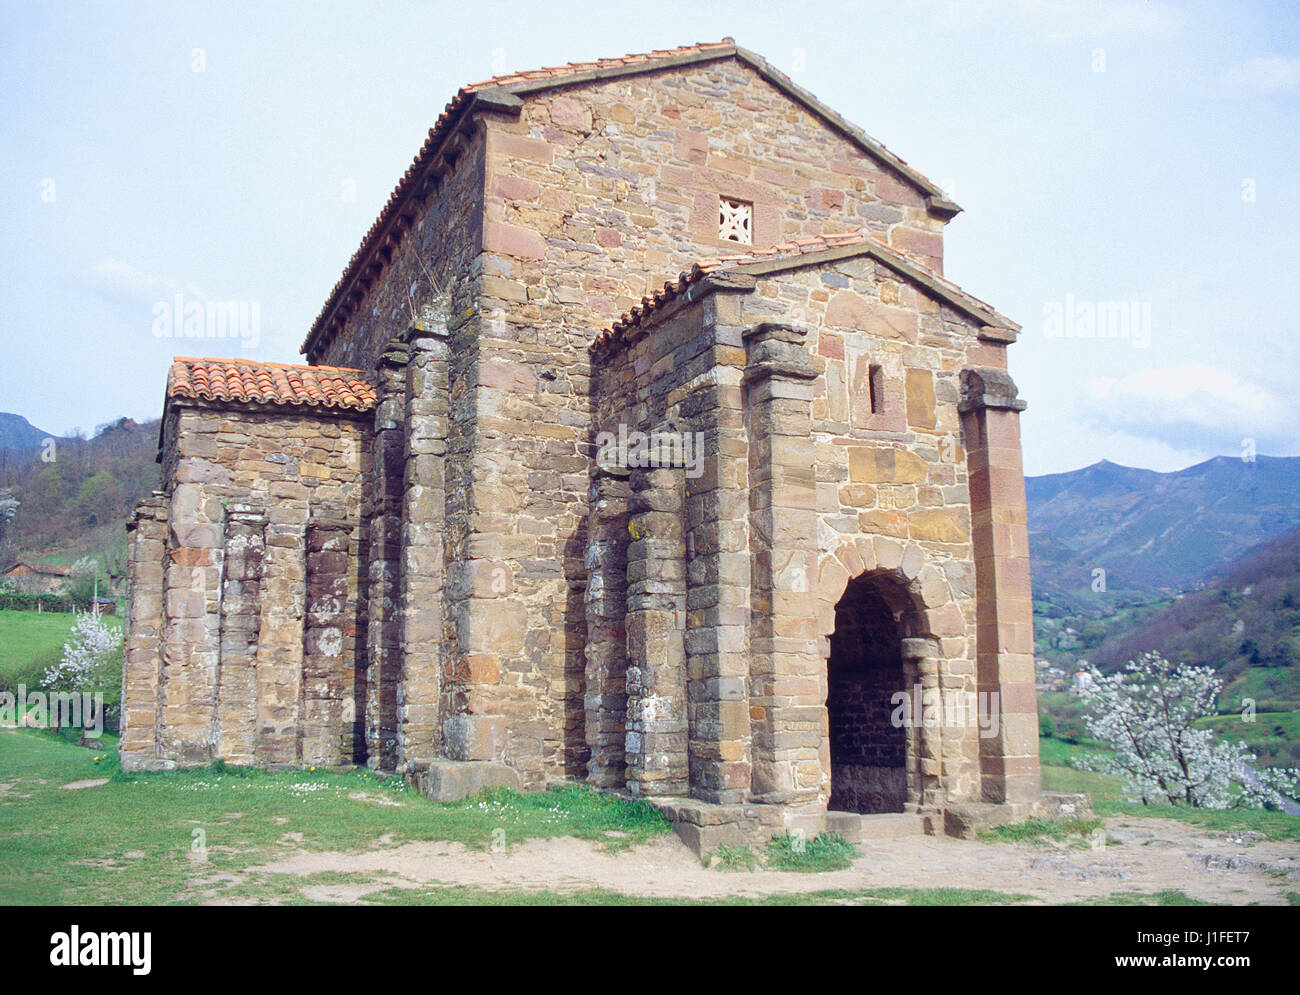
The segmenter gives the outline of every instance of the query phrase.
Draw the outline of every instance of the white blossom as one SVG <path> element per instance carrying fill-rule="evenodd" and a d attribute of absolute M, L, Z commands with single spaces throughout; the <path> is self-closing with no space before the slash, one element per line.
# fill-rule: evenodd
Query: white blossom
<path fill-rule="evenodd" d="M 102 618 L 91 612 L 76 614 L 71 630 L 71 639 L 64 644 L 62 660 L 47 669 L 43 676 L 45 686 L 52 689 L 75 691 L 104 690 L 100 686 L 110 675 L 110 668 L 122 654 L 123 634 L 109 626 Z"/>
<path fill-rule="evenodd" d="M 1209 728 L 1193 728 L 1193 722 L 1215 714 L 1215 704 L 1223 685 L 1211 668 L 1170 663 L 1158 654 L 1149 652 L 1112 675 L 1104 675 L 1092 665 L 1086 669 L 1092 681 L 1080 683 L 1078 693 L 1085 705 L 1084 721 L 1090 734 L 1114 752 L 1091 756 L 1078 766 L 1122 778 L 1127 796 L 1144 804 L 1159 802 L 1217 809 L 1240 806 L 1281 807 L 1285 800 L 1300 795 L 1300 770 L 1277 768 L 1250 769 L 1249 762 L 1256 759 L 1245 743 L 1217 740 Z"/>

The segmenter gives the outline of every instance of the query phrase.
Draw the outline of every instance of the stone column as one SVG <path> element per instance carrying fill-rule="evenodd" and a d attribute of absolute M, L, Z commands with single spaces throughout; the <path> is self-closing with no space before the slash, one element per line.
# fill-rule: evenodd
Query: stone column
<path fill-rule="evenodd" d="M 746 331 L 747 365 L 744 378 L 749 413 L 750 455 L 749 505 L 751 536 L 750 708 L 753 743 L 752 793 L 756 801 L 789 803 L 817 799 L 822 781 L 820 750 L 828 731 L 817 601 L 812 589 L 818 551 L 814 463 L 811 430 L 812 381 L 817 377 L 803 345 L 805 330 L 784 324 L 764 323 Z"/>
<path fill-rule="evenodd" d="M 625 733 L 627 652 L 624 622 L 627 602 L 628 499 L 630 491 L 626 469 L 598 468 L 591 487 L 587 555 L 588 582 L 585 597 L 587 640 L 584 649 L 586 662 L 584 695 L 585 739 L 589 750 L 588 781 L 601 788 L 623 787 L 626 781 Z"/>
<path fill-rule="evenodd" d="M 148 769 L 162 765 L 158 745 L 159 701 L 163 620 L 163 563 L 167 529 L 165 497 L 156 491 L 153 496 L 140 502 L 127 526 L 128 536 L 127 614 L 125 620 L 125 644 L 121 699 L 119 752 L 123 769 Z"/>
<path fill-rule="evenodd" d="M 285 501 L 268 506 L 261 594 L 261 624 L 258 638 L 256 668 L 257 684 L 254 756 L 258 765 L 293 765 L 300 762 L 300 713 L 303 671 L 303 627 L 305 611 L 305 528 L 308 510 Z"/>
<path fill-rule="evenodd" d="M 681 517 L 683 488 L 680 468 L 632 469 L 631 484 L 626 613 L 627 669 L 626 759 L 628 792 L 642 796 L 685 796 L 689 791 L 684 630 L 686 609 L 685 564 Z"/>
<path fill-rule="evenodd" d="M 899 689 L 911 695 L 915 684 L 921 686 L 921 698 L 911 704 L 914 710 L 919 703 L 921 710 L 912 714 L 913 726 L 907 730 L 907 757 L 906 770 L 909 807 L 932 809 L 943 805 L 942 776 L 946 763 L 945 746 L 948 730 L 942 726 L 927 727 L 923 721 L 930 703 L 943 703 L 944 685 L 938 640 L 932 637 L 903 637 L 901 648 L 904 665 L 904 686 Z"/>
<path fill-rule="evenodd" d="M 445 460 L 448 428 L 449 395 L 447 304 L 444 298 L 426 310 L 405 334 L 408 351 L 405 402 L 405 463 L 400 560 L 401 634 L 402 661 L 397 700 L 397 765 L 399 770 L 414 764 L 427 763 L 442 751 L 439 703 L 441 680 L 445 574 L 444 531 L 446 496 Z"/>
<path fill-rule="evenodd" d="M 168 544 L 164 578 L 165 622 L 163 632 L 163 670 L 160 697 L 160 745 L 162 757 L 183 764 L 204 764 L 214 759 L 214 720 L 217 689 L 219 576 L 222 541 L 221 525 L 207 519 L 211 504 L 201 484 L 190 479 L 193 460 L 185 448 L 203 452 L 209 436 L 216 434 L 217 419 L 195 424 L 190 438 L 182 440 L 182 457 L 170 496 Z"/>
<path fill-rule="evenodd" d="M 393 342 L 378 361 L 378 387 L 372 440 L 371 478 L 367 482 L 364 513 L 369 523 L 368 550 L 367 667 L 365 674 L 365 732 L 367 763 L 371 769 L 395 770 L 397 760 L 397 698 L 401 666 L 400 572 L 403 484 L 405 461 L 405 433 L 404 426 L 406 349 Z"/>
<path fill-rule="evenodd" d="M 352 525 L 345 520 L 319 517 L 309 521 L 306 531 L 306 614 L 304 622 L 303 676 L 300 712 L 300 763 L 333 766 L 344 762 L 340 750 L 342 739 L 344 684 L 344 660 L 343 643 L 348 597 L 348 570 Z"/>
<path fill-rule="evenodd" d="M 981 794 L 985 802 L 1029 803 L 1039 798 L 1038 724 L 1033 653 L 1032 609 L 1025 495 L 1018 416 L 1026 406 L 1007 372 L 993 368 L 963 370 L 960 409 L 968 462 L 976 578 L 977 626 L 977 691 L 982 695 L 999 695 L 1000 719 L 997 735 L 980 739 Z"/>
<path fill-rule="evenodd" d="M 252 764 L 254 759 L 254 733 L 257 709 L 257 652 L 261 623 L 261 589 L 264 563 L 266 518 L 263 511 L 246 505 L 227 506 L 224 530 L 224 565 L 220 613 L 220 654 L 215 732 L 217 756 L 234 764 Z"/>
<path fill-rule="evenodd" d="M 747 631 L 750 618 L 750 563 L 746 520 L 749 506 L 748 475 L 741 368 L 715 367 L 715 381 L 684 402 L 682 412 L 701 427 L 690 443 L 699 445 L 697 473 L 689 469 L 686 476 L 687 624 L 688 706 L 691 795 L 705 801 L 734 804 L 748 798 L 752 780 L 749 673 Z"/>

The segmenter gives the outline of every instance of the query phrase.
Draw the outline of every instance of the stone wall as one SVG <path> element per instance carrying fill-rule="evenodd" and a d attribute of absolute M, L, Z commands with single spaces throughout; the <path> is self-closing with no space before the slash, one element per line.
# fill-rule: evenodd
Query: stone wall
<path fill-rule="evenodd" d="M 667 495 L 638 504 L 635 470 L 629 494 L 613 489 L 598 469 L 591 560 L 600 596 L 589 601 L 588 624 L 600 637 L 588 646 L 588 684 L 615 688 L 625 667 L 626 694 L 599 699 L 604 710 L 590 721 L 592 751 L 603 750 L 601 769 L 615 768 L 619 759 L 607 729 L 625 708 L 625 750 L 631 787 L 641 741 L 633 679 L 651 651 L 632 626 L 635 552 L 621 553 L 606 522 L 628 515 L 633 550 L 639 539 L 638 512 L 649 506 L 684 523 L 679 554 L 687 576 L 685 637 L 691 794 L 704 800 L 727 802 L 742 796 L 786 803 L 830 795 L 832 756 L 828 735 L 827 670 L 837 606 L 852 578 L 868 575 L 886 592 L 902 638 L 891 686 L 871 689 L 871 705 L 886 722 L 891 694 L 916 684 L 943 693 L 997 690 L 997 681 L 977 680 L 976 567 L 966 435 L 957 407 L 963 370 L 1002 366 L 1002 343 L 992 339 L 979 318 L 951 306 L 865 253 L 770 267 L 746 282 L 743 268 L 715 276 L 693 305 L 678 299 L 628 334 L 629 344 L 597 355 L 594 428 L 614 433 L 667 427 L 705 434 L 702 475 L 685 479 L 682 509 Z M 894 804 L 931 805 L 982 797 L 981 740 L 973 723 L 949 723 L 928 734 L 911 734 L 891 764 L 871 790 Z M 623 657 L 608 613 L 621 555 L 626 555 L 629 599 Z M 672 539 L 669 521 L 646 521 L 653 536 Z M 876 409 L 870 408 L 870 367 L 880 367 Z M 654 576 L 671 585 L 676 572 L 667 564 Z"/>
<path fill-rule="evenodd" d="M 618 642 L 616 605 L 602 618 L 588 616 L 588 567 L 584 562 L 591 446 L 588 341 L 624 310 L 698 258 L 744 249 L 717 237 L 717 197 L 723 193 L 755 204 L 755 248 L 807 234 L 867 227 L 932 266 L 940 266 L 942 221 L 926 213 L 923 195 L 739 63 L 723 63 L 528 95 L 517 121 L 499 114 L 485 118 L 485 193 L 476 399 L 477 430 L 472 459 L 470 552 L 461 569 L 503 581 L 469 612 L 497 635 L 472 680 L 478 699 L 511 718 L 507 754 L 530 777 L 581 774 L 590 760 L 583 700 L 608 696 L 611 688 L 593 685 L 588 660 Z M 613 752 L 594 763 L 620 766 Z M 625 552 L 617 542 L 609 551 L 615 560 Z M 613 534 L 617 523 L 607 519 L 600 527 Z"/>
<path fill-rule="evenodd" d="M 131 541 L 132 581 L 128 644 L 128 729 L 121 750 L 128 768 L 204 763 L 217 759 L 256 764 L 345 763 L 356 761 L 362 739 L 357 666 L 364 661 L 365 618 L 359 569 L 365 537 L 358 516 L 362 475 L 367 471 L 369 425 L 356 417 L 329 410 L 210 404 L 172 400 L 165 415 L 162 448 L 164 493 L 138 511 Z M 144 715 L 153 696 L 154 721 Z"/>
<path fill-rule="evenodd" d="M 459 134 L 458 152 L 443 175 L 436 177 L 415 200 L 404 206 L 378 255 L 362 275 L 355 302 L 346 300 L 336 312 L 340 327 L 335 331 L 326 331 L 306 350 L 310 363 L 373 371 L 391 339 L 419 318 L 422 309 L 444 294 L 451 302 L 452 314 L 463 315 L 475 306 L 477 261 L 483 245 L 484 143 L 482 129 L 471 122 Z"/>

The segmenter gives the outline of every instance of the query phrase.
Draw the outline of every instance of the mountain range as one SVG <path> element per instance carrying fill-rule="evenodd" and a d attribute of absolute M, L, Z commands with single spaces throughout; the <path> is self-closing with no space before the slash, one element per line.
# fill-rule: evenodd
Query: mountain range
<path fill-rule="evenodd" d="M 1032 578 L 1035 599 L 1073 608 L 1108 610 L 1125 601 L 1173 594 L 1195 588 L 1251 550 L 1300 525 L 1300 458 L 1256 457 L 1251 460 L 1219 456 L 1171 474 L 1101 462 L 1071 472 L 1026 478 Z"/>
<path fill-rule="evenodd" d="M 38 447 L 48 438 L 52 437 L 51 433 L 45 432 L 32 425 L 27 419 L 17 414 L 0 412 L 0 449 L 30 450 Z"/>

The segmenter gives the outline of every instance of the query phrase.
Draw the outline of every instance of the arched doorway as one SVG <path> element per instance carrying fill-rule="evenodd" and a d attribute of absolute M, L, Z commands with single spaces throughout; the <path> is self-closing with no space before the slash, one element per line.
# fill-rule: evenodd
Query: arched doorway
<path fill-rule="evenodd" d="M 831 785 L 829 810 L 870 814 L 904 811 L 911 801 L 908 771 L 914 725 L 895 722 L 898 712 L 895 695 L 901 692 L 911 698 L 916 678 L 914 661 L 903 659 L 901 615 L 906 609 L 906 595 L 893 577 L 871 572 L 850 581 L 835 609 L 835 628 L 830 640 L 827 707 L 829 718 Z"/>

